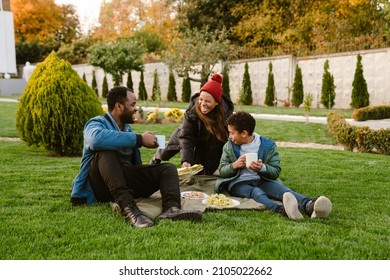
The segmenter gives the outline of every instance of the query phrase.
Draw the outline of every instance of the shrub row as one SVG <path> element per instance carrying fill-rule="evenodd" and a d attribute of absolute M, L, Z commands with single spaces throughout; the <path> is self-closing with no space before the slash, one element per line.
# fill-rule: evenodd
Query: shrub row
<path fill-rule="evenodd" d="M 351 125 L 347 122 L 342 114 L 336 111 L 333 111 L 328 114 L 327 119 L 327 124 L 329 132 L 336 140 L 339 144 L 343 145 L 344 149 L 352 151 L 356 148 L 359 152 L 371 152 L 375 151 L 381 154 L 390 155 L 390 129 L 385 129 L 373 130 L 366 126 L 359 127 Z"/>
<path fill-rule="evenodd" d="M 358 108 L 360 109 L 355 109 L 352 114 L 352 118 L 356 121 L 363 121 L 370 120 L 385 119 L 390 118 L 390 106 L 377 106 L 373 107 L 367 106 L 368 107 Z"/>

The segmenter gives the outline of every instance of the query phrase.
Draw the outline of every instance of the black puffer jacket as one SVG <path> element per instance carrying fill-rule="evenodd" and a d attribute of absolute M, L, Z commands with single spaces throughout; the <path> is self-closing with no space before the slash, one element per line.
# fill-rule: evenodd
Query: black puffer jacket
<path fill-rule="evenodd" d="M 174 132 L 171 136 L 166 148 L 166 150 L 180 150 L 181 162 L 188 162 L 192 164 L 202 164 L 204 167 L 203 174 L 212 175 L 217 170 L 222 153 L 222 148 L 225 143 L 220 141 L 213 135 L 209 133 L 203 123 L 198 117 L 195 111 L 195 105 L 199 97 L 199 93 L 197 93 L 191 97 L 190 104 L 185 113 L 185 117 L 181 126 L 177 129 Z M 222 103 L 226 119 L 234 112 L 234 106 L 231 100 L 224 96 L 222 96 Z"/>

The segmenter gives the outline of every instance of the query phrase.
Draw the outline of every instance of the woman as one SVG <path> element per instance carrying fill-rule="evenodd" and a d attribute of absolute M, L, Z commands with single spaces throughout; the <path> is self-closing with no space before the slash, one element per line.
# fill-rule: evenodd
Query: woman
<path fill-rule="evenodd" d="M 228 133 L 226 119 L 233 113 L 234 107 L 233 103 L 229 99 L 222 95 L 222 76 L 216 73 L 212 77 L 201 89 L 199 93 L 196 94 L 191 98 L 190 105 L 186 111 L 183 123 L 171 136 L 166 148 L 157 152 L 150 162 L 157 164 L 164 160 L 168 160 L 180 151 L 182 167 L 189 167 L 195 164 L 201 164 L 204 168 L 201 174 L 212 175 L 217 170 L 222 152 L 222 148 L 228 138 Z"/>

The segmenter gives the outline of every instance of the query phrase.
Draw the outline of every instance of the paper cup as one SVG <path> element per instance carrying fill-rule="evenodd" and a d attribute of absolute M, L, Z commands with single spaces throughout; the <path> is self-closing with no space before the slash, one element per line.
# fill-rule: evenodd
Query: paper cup
<path fill-rule="evenodd" d="M 166 136 L 164 135 L 156 135 L 158 145 L 158 149 L 165 149 Z"/>
<path fill-rule="evenodd" d="M 249 167 L 251 163 L 251 162 L 256 161 L 258 160 L 257 153 L 247 153 L 246 156 L 246 166 Z"/>

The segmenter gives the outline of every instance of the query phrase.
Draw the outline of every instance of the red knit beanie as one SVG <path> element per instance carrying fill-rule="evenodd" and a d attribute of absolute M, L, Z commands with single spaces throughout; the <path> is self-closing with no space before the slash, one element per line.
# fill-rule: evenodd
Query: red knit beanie
<path fill-rule="evenodd" d="M 215 73 L 209 81 L 204 84 L 200 91 L 204 91 L 207 92 L 213 96 L 216 101 L 216 102 L 221 103 L 222 99 L 222 77 L 220 74 L 216 73 Z"/>

